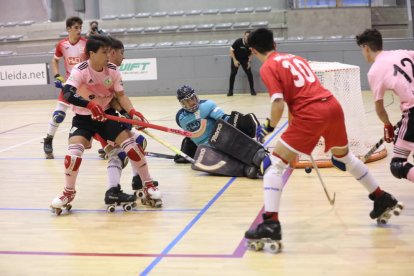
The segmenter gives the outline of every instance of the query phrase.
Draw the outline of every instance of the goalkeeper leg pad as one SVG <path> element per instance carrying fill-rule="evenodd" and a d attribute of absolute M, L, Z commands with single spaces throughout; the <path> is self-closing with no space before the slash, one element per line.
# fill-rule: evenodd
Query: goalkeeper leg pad
<path fill-rule="evenodd" d="M 265 151 L 262 145 L 257 142 L 230 124 L 222 120 L 218 120 L 214 128 L 211 136 L 209 140 L 210 145 L 219 150 L 248 165 L 252 164 L 259 167 L 262 161 L 265 156 Z"/>

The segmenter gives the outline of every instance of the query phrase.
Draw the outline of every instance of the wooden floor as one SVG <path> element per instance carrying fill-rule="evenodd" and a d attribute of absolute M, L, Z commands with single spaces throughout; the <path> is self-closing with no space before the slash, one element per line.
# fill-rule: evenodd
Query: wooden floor
<path fill-rule="evenodd" d="M 263 205 L 262 181 L 243 178 L 217 177 L 194 171 L 187 165 L 176 165 L 172 160 L 148 157 L 152 177 L 159 181 L 163 195 L 164 207 L 156 210 L 140 205 L 134 212 L 125 213 L 120 210 L 113 214 L 107 214 L 103 200 L 106 189 L 106 162 L 97 157 L 98 144 L 85 153 L 77 184 L 77 194 L 71 214 L 57 217 L 48 208 L 52 199 L 61 193 L 64 181 L 63 158 L 66 152 L 68 131 L 72 115 L 71 111 L 59 129 L 54 142 L 56 160 L 44 160 L 41 141 L 45 135 L 47 124 L 56 103 L 51 101 L 0 102 L 0 275 L 255 275 L 414 275 L 414 184 L 393 178 L 388 170 L 389 157 L 368 165 L 383 187 L 405 203 L 405 209 L 400 217 L 393 217 L 387 226 L 379 227 L 368 215 L 373 206 L 363 187 L 348 174 L 335 169 L 322 169 L 321 173 L 330 193 L 336 192 L 336 202 L 334 208 L 329 205 L 315 173 L 306 174 L 303 169 L 297 169 L 291 175 L 283 193 L 280 218 L 282 222 L 284 251 L 279 254 L 246 251 L 243 235 L 258 217 Z M 175 127 L 175 114 L 180 105 L 174 97 L 132 98 L 135 105 L 152 123 Z M 255 97 L 237 94 L 233 98 L 222 95 L 208 96 L 229 113 L 234 109 L 244 113 L 253 112 L 262 120 L 269 114 L 269 99 L 267 94 L 262 93 Z M 383 127 L 374 114 L 370 93 L 363 93 L 369 128 L 361 129 L 373 142 L 381 137 Z M 395 123 L 400 115 L 398 104 L 389 95 L 386 100 L 392 118 Z M 154 134 L 179 147 L 182 137 L 153 130 Z M 172 154 L 156 141 L 149 139 L 148 151 Z M 122 184 L 125 191 L 130 192 L 131 170 L 129 166 L 124 170 Z"/>

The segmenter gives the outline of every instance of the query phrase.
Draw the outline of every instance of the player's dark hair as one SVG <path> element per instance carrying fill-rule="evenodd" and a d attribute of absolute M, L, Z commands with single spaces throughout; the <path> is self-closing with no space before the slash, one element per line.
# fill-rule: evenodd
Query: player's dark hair
<path fill-rule="evenodd" d="M 250 34 L 252 32 L 249 30 L 247 30 L 243 33 L 246 34 Z"/>
<path fill-rule="evenodd" d="M 107 36 L 110 41 L 111 45 L 110 46 L 111 48 L 117 50 L 124 49 L 124 47 L 123 43 L 119 40 L 113 37 L 109 36 Z"/>
<path fill-rule="evenodd" d="M 107 47 L 111 47 L 111 43 L 107 36 L 99 35 L 94 35 L 89 37 L 86 43 L 85 52 L 86 55 L 89 59 L 89 52 L 91 51 L 95 53 L 100 49 L 98 48 Z"/>
<path fill-rule="evenodd" d="M 100 25 L 98 23 L 98 21 L 94 20 L 90 22 L 89 25 L 92 26 L 95 22 L 96 25 Z"/>
<path fill-rule="evenodd" d="M 248 45 L 252 48 L 256 49 L 259 53 L 264 54 L 270 51 L 275 50 L 275 45 L 273 36 L 273 32 L 271 30 L 264 28 L 262 28 L 252 31 L 248 37 Z"/>
<path fill-rule="evenodd" d="M 83 24 L 83 20 L 79 17 L 75 16 L 73 16 L 66 19 L 66 27 L 69 28 L 70 28 L 77 23 L 81 25 Z"/>
<path fill-rule="evenodd" d="M 383 49 L 383 42 L 381 33 L 377 30 L 373 28 L 374 29 L 367 29 L 363 32 L 360 34 L 356 36 L 356 41 L 358 46 L 365 45 L 367 45 L 371 50 L 375 52 L 380 51 Z"/>

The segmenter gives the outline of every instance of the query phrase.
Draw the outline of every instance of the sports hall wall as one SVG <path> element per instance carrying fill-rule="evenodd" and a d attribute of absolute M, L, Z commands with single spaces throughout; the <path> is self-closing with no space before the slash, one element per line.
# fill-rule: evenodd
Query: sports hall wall
<path fill-rule="evenodd" d="M 156 58 L 157 72 L 157 80 L 124 81 L 126 91 L 130 96 L 175 95 L 177 87 L 186 84 L 191 85 L 201 94 L 227 93 L 230 71 L 229 44 L 219 45 L 169 47 L 135 48 L 126 50 L 125 59 L 133 59 Z M 337 20 L 330 25 L 325 14 L 320 17 L 317 12 L 311 11 L 313 16 L 299 10 L 287 12 L 286 19 L 296 12 L 295 24 L 283 24 L 273 29 L 275 33 L 283 33 L 285 39 L 277 42 L 278 51 L 300 55 L 310 60 L 320 61 L 339 62 L 361 66 L 361 81 L 362 89 L 368 89 L 366 76 L 369 66 L 363 59 L 360 50 L 353 39 L 347 36 L 353 35 L 371 26 L 370 15 L 370 9 L 338 9 Z M 286 9 L 285 5 L 277 6 L 281 1 L 250 1 L 246 0 L 232 1 L 219 1 L 179 0 L 175 1 L 161 0 L 149 0 L 131 1 L 123 0 L 122 5 L 113 4 L 118 1 L 102 0 L 98 2 L 100 16 L 111 14 L 146 12 L 175 10 L 180 9 L 185 10 L 211 8 L 213 4 L 218 8 L 228 8 L 232 2 L 234 7 L 261 6 L 267 5 L 272 7 L 272 11 Z M 58 91 L 51 83 L 40 85 L 14 86 L 0 86 L 0 101 L 19 100 L 55 99 Z M 30 64 L 49 63 L 53 55 L 50 51 L 54 46 L 50 46 L 44 53 L 16 54 L 5 56 L 0 56 L 0 66 Z M 384 44 L 385 49 L 414 49 L 413 38 L 386 38 Z M 309 39 L 293 40 L 289 38 L 289 28 L 292 35 L 298 36 L 307 34 L 316 35 L 327 35 L 340 34 L 344 39 L 315 40 Z M 235 93 L 245 93 L 249 95 L 248 81 L 241 69 L 235 82 Z M 259 75 L 260 62 L 255 58 L 252 66 L 256 91 L 264 93 L 265 89 L 261 81 Z M 12 1 L 18 5 L 32 3 L 37 1 L 9 0 L 1 0 L 0 5 L 0 13 L 3 17 L 4 7 L 10 8 Z M 220 31 L 220 35 L 227 35 L 230 41 L 242 36 L 245 29 L 234 30 Z M 153 36 L 138 35 L 134 36 L 121 35 L 117 37 L 126 43 L 134 43 L 133 39 L 146 39 Z M 86 19 L 84 30 L 87 29 L 88 15 L 74 12 L 69 15 L 67 11 L 65 16 L 78 15 Z M 103 20 L 99 20 L 102 27 L 119 24 L 120 20 L 112 22 Z M 52 23 L 60 30 L 64 31 L 64 22 Z M 303 23 L 302 17 L 307 17 L 310 21 L 306 24 L 306 28 L 299 28 Z M 55 43 L 60 39 L 57 31 L 50 43 Z M 73 2 L 64 0 L 60 3 L 66 5 L 66 11 Z M 176 38 L 179 34 L 163 35 L 169 39 Z M 8 45 L 0 43 L 0 52 Z M 53 82 L 53 74 L 49 72 L 49 82 Z M 12 19 L 19 20 L 35 19 L 35 17 Z M 33 6 L 32 16 L 37 13 L 37 9 Z M 219 34 L 219 32 L 212 32 L 212 39 Z M 204 6 L 196 6 L 195 2 L 204 4 Z M 312 25 L 317 32 L 312 33 Z M 22 47 L 23 42 L 19 43 L 17 47 Z M 174 6 L 173 2 L 181 4 Z M 14 14 L 20 14 L 14 9 Z M 327 10 L 321 10 L 323 14 Z M 199 35 L 206 35 L 205 32 Z M 61 72 L 64 72 L 61 65 Z"/>

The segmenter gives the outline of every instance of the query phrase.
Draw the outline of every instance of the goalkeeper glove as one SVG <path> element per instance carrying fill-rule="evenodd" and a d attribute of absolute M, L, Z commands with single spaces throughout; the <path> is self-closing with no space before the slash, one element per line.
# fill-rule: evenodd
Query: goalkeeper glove
<path fill-rule="evenodd" d="M 256 133 L 256 137 L 258 142 L 262 143 L 265 141 L 265 137 L 270 133 L 273 132 L 274 129 L 275 128 L 270 126 L 270 120 L 271 119 L 267 118 L 264 124 L 258 126 Z"/>

